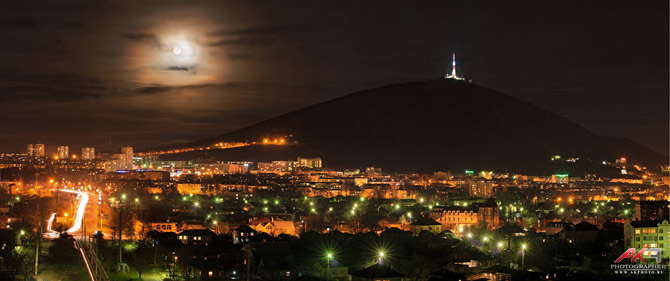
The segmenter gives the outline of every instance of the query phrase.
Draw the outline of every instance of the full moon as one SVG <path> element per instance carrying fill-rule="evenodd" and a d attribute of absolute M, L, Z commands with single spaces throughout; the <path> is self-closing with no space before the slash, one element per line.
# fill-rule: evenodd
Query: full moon
<path fill-rule="evenodd" d="M 180 57 L 190 57 L 194 55 L 193 49 L 191 45 L 187 42 L 183 41 L 177 41 L 173 46 L 172 51 L 173 55 Z"/>

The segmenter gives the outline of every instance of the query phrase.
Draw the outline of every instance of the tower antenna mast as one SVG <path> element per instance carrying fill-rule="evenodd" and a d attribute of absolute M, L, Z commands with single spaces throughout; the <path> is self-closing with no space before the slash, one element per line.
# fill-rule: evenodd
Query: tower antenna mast
<path fill-rule="evenodd" d="M 451 74 L 447 74 L 445 77 L 445 79 L 464 80 L 465 80 L 465 78 L 457 76 L 456 69 L 456 63 L 455 52 L 453 52 L 452 55 L 452 70 Z"/>

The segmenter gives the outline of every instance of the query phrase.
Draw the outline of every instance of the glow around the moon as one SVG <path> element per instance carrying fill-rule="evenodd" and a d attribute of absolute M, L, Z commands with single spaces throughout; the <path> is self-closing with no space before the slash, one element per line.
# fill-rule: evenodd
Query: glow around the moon
<path fill-rule="evenodd" d="M 218 46 L 211 46 L 205 42 L 209 35 L 195 28 L 191 28 L 167 26 L 162 26 L 158 28 L 146 28 L 146 32 L 155 34 L 155 41 L 128 41 L 128 68 L 133 69 L 131 79 L 137 82 L 145 84 L 176 85 L 185 85 L 211 83 L 215 83 L 224 77 L 227 71 L 228 64 L 224 49 Z"/>

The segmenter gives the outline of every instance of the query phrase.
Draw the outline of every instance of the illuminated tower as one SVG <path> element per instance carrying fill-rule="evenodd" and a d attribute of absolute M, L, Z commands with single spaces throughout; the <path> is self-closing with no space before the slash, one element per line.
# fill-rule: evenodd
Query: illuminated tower
<path fill-rule="evenodd" d="M 445 77 L 445 79 L 464 80 L 464 78 L 462 77 L 457 76 L 456 71 L 456 65 L 455 52 L 453 52 L 452 55 L 452 70 L 451 74 L 447 74 Z"/>

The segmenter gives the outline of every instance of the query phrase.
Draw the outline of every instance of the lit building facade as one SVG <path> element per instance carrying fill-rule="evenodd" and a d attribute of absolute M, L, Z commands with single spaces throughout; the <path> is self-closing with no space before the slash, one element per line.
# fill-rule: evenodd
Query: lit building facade
<path fill-rule="evenodd" d="M 670 239 L 670 223 L 666 220 L 643 220 L 641 221 L 635 221 L 627 222 L 624 227 L 624 239 L 625 245 L 629 248 L 635 248 L 636 250 L 640 250 L 644 248 L 650 249 L 654 248 L 667 249 L 661 253 L 664 260 L 670 258 L 670 251 L 667 250 L 669 246 L 668 242 Z M 649 250 L 643 254 L 644 259 L 649 259 Z"/>
<path fill-rule="evenodd" d="M 81 153 L 81 159 L 86 160 L 91 160 L 95 159 L 95 148 L 93 147 L 83 147 Z"/>
<path fill-rule="evenodd" d="M 322 168 L 322 160 L 320 157 L 312 158 L 305 158 L 299 157 L 297 160 L 296 166 L 302 168 L 306 168 L 313 169 Z"/>
<path fill-rule="evenodd" d="M 45 145 L 43 144 L 28 144 L 27 147 L 27 152 L 28 156 L 33 157 L 43 157 L 45 152 Z"/>
<path fill-rule="evenodd" d="M 121 148 L 121 152 L 122 156 L 120 160 L 121 160 L 122 164 L 124 167 L 124 169 L 132 169 L 133 167 L 133 148 L 130 146 L 126 146 Z"/>
<path fill-rule="evenodd" d="M 58 146 L 57 149 L 57 155 L 59 159 L 65 159 L 69 158 L 69 147 L 67 146 Z"/>
<path fill-rule="evenodd" d="M 432 212 L 430 212 L 430 217 L 441 224 L 443 230 L 449 230 L 457 234 L 474 227 L 484 227 L 490 230 L 498 228 L 500 224 L 499 211 L 498 205 L 492 197 L 482 204 L 473 204 L 472 206 L 468 207 L 451 206 L 442 208 L 434 208 Z"/>

